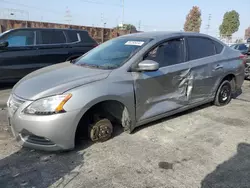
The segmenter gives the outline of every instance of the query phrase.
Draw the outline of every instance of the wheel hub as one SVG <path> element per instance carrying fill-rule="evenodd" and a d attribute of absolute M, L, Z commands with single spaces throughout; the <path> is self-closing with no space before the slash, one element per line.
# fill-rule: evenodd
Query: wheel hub
<path fill-rule="evenodd" d="M 112 137 L 113 127 L 110 121 L 106 119 L 101 119 L 103 120 L 100 120 L 93 125 L 91 126 L 90 131 L 90 138 L 91 140 L 96 142 L 98 141 L 102 142 L 107 140 Z"/>
<path fill-rule="evenodd" d="M 222 100 L 225 101 L 228 99 L 228 93 L 225 89 L 222 93 Z"/>
<path fill-rule="evenodd" d="M 221 101 L 224 102 L 226 102 L 229 98 L 230 92 L 230 88 L 228 88 L 225 84 L 221 89 L 220 96 L 219 96 Z"/>

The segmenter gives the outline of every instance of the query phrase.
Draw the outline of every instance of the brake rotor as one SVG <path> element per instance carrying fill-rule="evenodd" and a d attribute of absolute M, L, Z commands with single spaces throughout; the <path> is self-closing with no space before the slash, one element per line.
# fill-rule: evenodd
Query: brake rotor
<path fill-rule="evenodd" d="M 111 138 L 113 131 L 113 127 L 111 122 L 107 119 L 101 119 L 94 124 L 90 126 L 90 130 L 89 131 L 90 135 L 90 139 L 95 142 L 103 142 Z"/>

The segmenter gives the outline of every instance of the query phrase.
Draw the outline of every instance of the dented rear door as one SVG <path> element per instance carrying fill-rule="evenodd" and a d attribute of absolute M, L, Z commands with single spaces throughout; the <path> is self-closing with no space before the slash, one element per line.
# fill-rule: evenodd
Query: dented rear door
<path fill-rule="evenodd" d="M 190 72 L 189 76 L 188 89 L 189 103 L 191 104 L 204 101 L 213 97 L 213 89 L 216 82 L 219 76 L 223 74 L 223 67 L 216 57 L 216 49 L 214 43 L 211 39 L 204 37 L 187 37 L 187 44 L 188 59 L 190 63 Z"/>
<path fill-rule="evenodd" d="M 141 72 L 133 73 L 134 78 L 135 82 L 136 108 L 136 113 L 138 123 L 139 122 L 170 111 L 175 110 L 184 106 L 188 104 L 187 90 L 188 84 L 188 80 L 190 72 L 190 67 L 188 62 L 186 62 L 186 57 L 185 42 L 183 38 L 179 38 L 169 41 L 165 42 L 153 49 L 146 55 L 144 59 L 150 59 L 158 62 L 160 66 L 159 70 L 151 72 Z"/>

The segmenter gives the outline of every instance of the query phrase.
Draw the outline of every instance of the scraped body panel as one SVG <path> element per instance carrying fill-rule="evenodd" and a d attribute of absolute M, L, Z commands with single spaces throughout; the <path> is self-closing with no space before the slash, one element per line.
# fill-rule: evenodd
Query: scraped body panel
<path fill-rule="evenodd" d="M 187 105 L 188 101 L 187 91 L 188 85 L 188 78 L 190 70 L 189 63 L 185 63 L 173 66 L 165 67 L 160 68 L 158 71 L 152 72 L 136 73 L 132 73 L 135 81 L 136 107 L 137 121 L 141 121 L 169 111 L 175 110 L 184 106 Z"/>

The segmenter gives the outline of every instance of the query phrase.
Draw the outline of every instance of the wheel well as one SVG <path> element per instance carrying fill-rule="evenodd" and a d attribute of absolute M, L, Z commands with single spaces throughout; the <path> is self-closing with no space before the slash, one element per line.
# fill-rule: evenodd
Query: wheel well
<path fill-rule="evenodd" d="M 70 56 L 69 59 L 68 57 L 66 61 L 70 61 L 79 57 L 81 55 L 77 56 L 78 55 L 74 56 Z"/>
<path fill-rule="evenodd" d="M 221 82 L 220 85 L 223 81 L 228 80 L 231 84 L 233 94 L 234 93 L 236 89 L 236 79 L 235 75 L 231 74 L 230 74 L 226 76 L 225 76 Z"/>
<path fill-rule="evenodd" d="M 75 136 L 75 140 L 79 140 L 81 138 L 86 138 L 88 135 L 88 128 L 90 124 L 95 123 L 96 119 L 105 118 L 109 119 L 112 123 L 114 125 L 122 125 L 125 131 L 130 129 L 131 121 L 129 113 L 125 105 L 118 101 L 113 100 L 110 100 L 106 101 L 100 102 L 92 106 L 82 117 L 78 124 Z"/>

